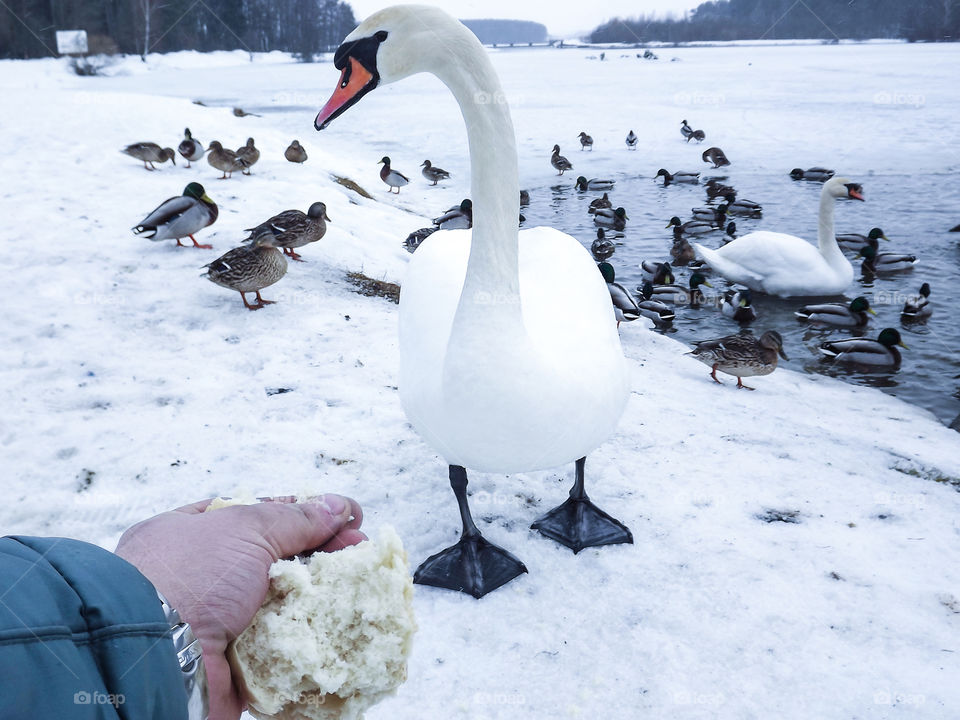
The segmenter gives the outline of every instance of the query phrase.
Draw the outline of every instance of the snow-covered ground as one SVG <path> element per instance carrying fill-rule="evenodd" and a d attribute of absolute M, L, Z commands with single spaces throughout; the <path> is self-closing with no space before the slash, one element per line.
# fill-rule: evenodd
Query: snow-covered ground
<path fill-rule="evenodd" d="M 170 507 L 212 495 L 343 492 L 362 502 L 369 528 L 390 522 L 403 537 L 413 565 L 455 539 L 460 526 L 442 460 L 410 429 L 397 399 L 396 305 L 355 293 L 346 270 L 400 282 L 408 256 L 399 241 L 469 192 L 469 171 L 463 126 L 452 96 L 431 76 L 380 89 L 318 136 L 311 121 L 338 79 L 330 64 L 298 65 L 281 56 L 179 54 L 115 64 L 110 77 L 78 78 L 59 61 L 0 62 L 5 167 L 0 202 L 7 276 L 0 336 L 0 455 L 6 478 L 0 525 L 2 533 L 69 535 L 112 547 L 126 525 Z M 508 476 L 471 474 L 472 506 L 488 536 L 520 557 L 531 572 L 482 600 L 417 586 L 415 601 L 420 627 L 407 683 L 369 718 L 653 717 L 658 718 L 954 718 L 960 702 L 960 437 L 925 412 L 874 390 L 783 370 L 755 381 L 754 393 L 716 386 L 680 344 L 634 325 L 622 327 L 634 391 L 618 432 L 587 459 L 587 487 L 594 500 L 633 529 L 636 544 L 571 553 L 527 529 L 536 517 L 565 498 L 574 468 Z M 573 152 L 578 131 L 589 127 L 599 145 L 591 162 L 616 162 L 628 127 L 639 134 L 644 171 L 690 164 L 691 150 L 677 141 L 677 113 L 696 113 L 700 126 L 724 129 L 726 151 L 756 170 L 822 164 L 864 171 L 953 172 L 960 163 L 949 139 L 960 107 L 954 77 L 960 46 L 868 45 L 663 49 L 659 63 L 616 57 L 590 62 L 586 50 L 493 52 L 515 115 L 523 184 L 542 181 L 553 142 Z M 305 208 L 322 199 L 332 220 L 327 236 L 264 295 L 279 304 L 248 313 L 237 296 L 200 278 L 201 266 L 240 242 L 243 230 L 286 208 Z M 264 153 L 252 176 L 222 181 L 207 163 L 148 172 L 117 149 L 145 139 L 176 147 L 185 125 L 201 140 L 237 147 L 252 135 Z M 191 180 L 200 180 L 220 207 L 219 221 L 197 237 L 216 251 L 185 249 L 132 237 L 130 227 Z M 378 179 L 376 161 L 386 154 L 414 182 L 392 197 Z M 446 185 L 429 188 L 416 171 L 427 156 L 454 175 Z M 902 123 L 920 123 L 936 142 L 897 142 Z M 297 136 L 311 156 L 303 167 L 286 163 L 281 152 Z M 332 175 L 348 176 L 375 195 L 369 201 L 333 182 Z M 234 117 L 233 105 L 263 116 Z"/>

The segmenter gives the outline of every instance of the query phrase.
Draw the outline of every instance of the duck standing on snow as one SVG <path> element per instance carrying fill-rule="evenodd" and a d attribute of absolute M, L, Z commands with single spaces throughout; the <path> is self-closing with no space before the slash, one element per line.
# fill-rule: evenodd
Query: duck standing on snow
<path fill-rule="evenodd" d="M 873 227 L 867 235 L 857 233 L 848 233 L 836 235 L 836 239 L 839 246 L 844 249 L 859 252 L 864 246 L 868 244 L 870 239 L 877 240 L 881 239 L 888 240 L 882 229 L 878 227 Z"/>
<path fill-rule="evenodd" d="M 592 179 L 588 180 L 583 176 L 579 176 L 576 181 L 576 188 L 580 191 L 600 191 L 613 189 L 615 181 L 602 179 Z"/>
<path fill-rule="evenodd" d="M 755 309 L 752 305 L 752 297 L 749 289 L 731 289 L 726 292 L 721 300 L 720 309 L 723 315 L 740 323 L 748 323 L 753 321 L 758 317 Z"/>
<path fill-rule="evenodd" d="M 623 206 L 615 209 L 599 209 L 594 212 L 594 221 L 596 225 L 603 227 L 611 228 L 617 231 L 621 231 L 625 229 L 626 221 L 629 219 Z"/>
<path fill-rule="evenodd" d="M 604 192 L 602 198 L 598 198 L 591 201 L 588 211 L 589 214 L 594 214 L 600 210 L 612 208 L 612 204 L 606 192 Z"/>
<path fill-rule="evenodd" d="M 861 365 L 880 366 L 899 366 L 901 362 L 901 354 L 895 345 L 909 350 L 907 345 L 902 342 L 899 332 L 892 328 L 887 328 L 881 331 L 876 340 L 864 338 L 851 338 L 842 340 L 825 342 L 820 345 L 819 350 L 823 355 L 836 361 Z"/>
<path fill-rule="evenodd" d="M 246 242 L 252 242 L 266 229 L 274 234 L 273 246 L 282 250 L 284 254 L 296 261 L 302 261 L 301 257 L 294 249 L 321 240 L 326 232 L 326 222 L 331 221 L 326 214 L 326 205 L 322 202 L 314 202 L 309 208 L 306 214 L 296 209 L 284 211 L 253 228 L 246 229 L 251 233 Z"/>
<path fill-rule="evenodd" d="M 594 142 L 592 137 L 584 132 L 581 131 L 579 134 L 579 138 L 581 145 L 581 151 L 588 148 L 592 151 Z"/>
<path fill-rule="evenodd" d="M 748 334 L 731 335 L 717 339 L 697 342 L 694 350 L 690 352 L 696 359 L 712 368 L 710 375 L 717 384 L 722 384 L 715 374 L 718 370 L 726 374 L 736 376 L 738 380 L 737 387 L 752 390 L 756 389 L 742 384 L 742 377 L 762 376 L 772 373 L 777 367 L 779 357 L 790 360 L 783 349 L 782 337 L 775 331 L 766 331 L 758 338 Z"/>
<path fill-rule="evenodd" d="M 705 162 L 713 162 L 713 168 L 717 168 L 731 165 L 721 148 L 715 147 L 710 147 L 702 153 L 702 160 Z"/>
<path fill-rule="evenodd" d="M 794 168 L 790 173 L 790 177 L 794 180 L 802 180 L 816 182 L 825 182 L 831 179 L 834 175 L 836 171 L 820 167 L 814 167 L 806 170 L 799 168 Z"/>
<path fill-rule="evenodd" d="M 839 197 L 863 201 L 862 187 L 843 178 L 834 178 L 824 184 L 821 194 L 819 216 L 818 249 L 799 237 L 782 233 L 757 231 L 744 235 L 716 250 L 709 249 L 699 244 L 695 245 L 698 255 L 716 272 L 732 283 L 744 285 L 755 291 L 779 296 L 830 295 L 842 294 L 853 280 L 853 268 L 836 243 L 834 229 L 834 203 Z"/>
<path fill-rule="evenodd" d="M 434 167 L 429 159 L 427 159 L 421 164 L 423 177 L 430 181 L 432 185 L 437 185 L 438 181 L 444 179 L 449 179 L 450 173 L 438 167 Z"/>
<path fill-rule="evenodd" d="M 477 200 L 472 231 L 446 231 L 443 241 L 424 243 L 408 264 L 400 306 L 400 399 L 413 426 L 449 463 L 449 479 L 460 509 L 462 535 L 458 543 L 426 560 L 415 572 L 414 582 L 461 591 L 479 597 L 527 571 L 517 557 L 485 540 L 471 517 L 467 494 L 467 467 L 483 472 L 510 473 L 549 468 L 576 459 L 576 480 L 568 500 L 535 522 L 533 528 L 577 552 L 589 546 L 633 542 L 628 528 L 589 502 L 584 489 L 585 456 L 614 432 L 631 390 L 627 369 L 615 324 L 610 323 L 610 295 L 588 252 L 576 239 L 547 227 L 517 231 L 518 166 L 514 131 L 507 103 L 477 104 L 476 95 L 500 96 L 502 88 L 487 53 L 472 32 L 441 9 L 407 4 L 378 11 L 351 33 L 336 52 L 334 65 L 343 72 L 334 94 L 318 115 L 314 125 L 321 130 L 374 88 L 418 72 L 432 72 L 452 90 L 464 116 L 471 153 L 471 197 Z"/>
<path fill-rule="evenodd" d="M 301 164 L 307 160 L 307 153 L 298 140 L 294 139 L 285 151 L 283 156 L 290 162 Z"/>
<path fill-rule="evenodd" d="M 917 259 L 916 255 L 897 253 L 878 253 L 878 241 L 874 239 L 868 239 L 868 243 L 860 250 L 858 257 L 864 258 L 861 268 L 864 275 L 868 276 L 880 273 L 889 273 L 910 270 L 916 265 Z"/>
<path fill-rule="evenodd" d="M 156 169 L 153 164 L 154 162 L 162 163 L 169 159 L 176 166 L 174 151 L 170 148 L 162 148 L 155 143 L 149 142 L 137 142 L 129 145 L 122 149 L 122 152 L 139 160 L 143 161 L 145 169 L 152 171 Z"/>
<path fill-rule="evenodd" d="M 400 188 L 409 183 L 409 178 L 398 171 L 391 168 L 391 161 L 388 156 L 384 156 L 377 164 L 384 164 L 380 171 L 380 177 L 382 181 L 388 185 L 388 192 L 392 192 L 395 187 L 396 193 L 399 194 Z"/>
<path fill-rule="evenodd" d="M 700 172 L 681 171 L 671 174 L 666 169 L 660 168 L 654 179 L 660 177 L 664 177 L 664 188 L 672 183 L 677 183 L 698 184 Z"/>
<path fill-rule="evenodd" d="M 205 150 L 202 143 L 193 138 L 192 134 L 189 128 L 184 129 L 184 140 L 181 141 L 178 147 L 178 153 L 188 161 L 187 168 L 190 168 L 192 162 L 199 161 L 203 157 Z"/>
<path fill-rule="evenodd" d="M 254 142 L 254 138 L 250 137 L 244 146 L 240 147 L 236 152 L 237 157 L 245 162 L 245 167 L 242 172 L 246 175 L 251 175 L 250 168 L 259 160 L 260 152 L 255 146 Z"/>
<path fill-rule="evenodd" d="M 871 308 L 867 298 L 860 296 L 853 299 L 849 304 L 835 303 L 828 303 L 803 306 L 794 313 L 797 318 L 817 324 L 825 324 L 846 327 L 863 327 L 869 322 L 867 314 L 876 315 L 875 311 Z"/>
<path fill-rule="evenodd" d="M 214 223 L 218 217 L 218 206 L 206 194 L 202 185 L 194 182 L 186 186 L 182 195 L 167 199 L 133 228 L 135 234 L 144 236 L 153 241 L 168 239 L 175 239 L 178 246 L 185 246 L 180 242 L 180 238 L 189 237 L 192 241 L 195 248 L 212 249 L 212 245 L 198 243 L 193 234 Z"/>
<path fill-rule="evenodd" d="M 558 170 L 558 174 L 561 175 L 567 170 L 574 168 L 567 158 L 561 155 L 559 145 L 554 144 L 551 159 L 551 165 Z"/>
<path fill-rule="evenodd" d="M 932 306 L 929 301 L 929 297 L 931 290 L 929 283 L 923 283 L 919 290 L 919 294 L 911 297 L 906 300 L 901 314 L 901 319 L 907 321 L 921 319 L 929 317 L 932 313 Z"/>
<path fill-rule="evenodd" d="M 637 145 L 638 139 L 633 130 L 631 129 L 626 137 L 625 141 L 627 148 L 631 150 L 635 150 Z"/>
<path fill-rule="evenodd" d="M 692 136 L 694 131 L 689 125 L 686 119 L 683 119 L 681 126 L 680 131 L 685 140 L 689 141 L 690 137 Z"/>
<path fill-rule="evenodd" d="M 287 262 L 282 253 L 274 247 L 275 236 L 272 230 L 262 225 L 255 235 L 251 244 L 232 249 L 206 266 L 208 270 L 204 276 L 216 284 L 240 292 L 244 305 L 250 310 L 257 310 L 276 301 L 264 300 L 260 294 L 261 290 L 279 281 L 287 273 Z M 251 305 L 244 296 L 248 292 L 255 292 L 257 304 Z"/>
<path fill-rule="evenodd" d="M 610 239 L 606 238 L 604 229 L 601 227 L 597 229 L 597 236 L 591 245 L 591 254 L 598 263 L 605 261 L 614 254 L 616 247 L 614 242 Z"/>
<path fill-rule="evenodd" d="M 207 158 L 209 164 L 216 169 L 222 171 L 223 175 L 218 179 L 229 179 L 234 171 L 243 170 L 247 167 L 247 162 L 242 158 L 238 157 L 237 153 L 229 149 L 224 149 L 219 141 L 213 141 L 209 144 Z"/>
<path fill-rule="evenodd" d="M 615 282 L 615 272 L 613 266 L 606 262 L 602 262 L 597 265 L 606 283 L 610 295 L 618 328 L 621 322 L 629 322 L 637 319 L 641 314 L 636 301 L 626 288 Z"/>
<path fill-rule="evenodd" d="M 699 130 L 694 130 L 691 134 L 689 138 L 687 138 L 687 143 L 691 139 L 697 140 L 698 142 L 702 142 L 705 138 L 705 131 L 697 129 Z"/>

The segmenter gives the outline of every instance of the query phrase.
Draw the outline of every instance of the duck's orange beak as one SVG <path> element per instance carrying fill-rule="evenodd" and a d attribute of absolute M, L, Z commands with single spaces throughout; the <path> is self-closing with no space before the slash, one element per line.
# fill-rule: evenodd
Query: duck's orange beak
<path fill-rule="evenodd" d="M 323 129 L 333 120 L 358 101 L 365 94 L 376 87 L 376 80 L 373 74 L 356 59 L 348 56 L 347 62 L 343 68 L 340 80 L 333 94 L 321 110 L 315 121 L 315 127 L 318 131 Z"/>

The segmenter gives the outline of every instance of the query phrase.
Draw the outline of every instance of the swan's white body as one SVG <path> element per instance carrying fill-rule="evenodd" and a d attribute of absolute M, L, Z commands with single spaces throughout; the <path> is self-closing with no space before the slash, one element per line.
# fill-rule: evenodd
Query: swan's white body
<path fill-rule="evenodd" d="M 787 234 L 767 231 L 756 231 L 743 236 L 716 250 L 695 244 L 697 254 L 716 272 L 731 282 L 744 285 L 755 291 L 781 296 L 814 296 L 842 294 L 853 280 L 853 269 L 836 242 L 834 230 L 834 205 L 836 198 L 847 196 L 846 178 L 833 178 L 823 185 L 820 202 L 817 247 L 798 237 Z"/>
<path fill-rule="evenodd" d="M 553 467 L 585 456 L 614 432 L 629 395 L 628 372 L 611 312 L 609 292 L 587 250 L 572 237 L 546 227 L 517 232 L 519 189 L 514 129 L 506 103 L 477 103 L 477 97 L 503 98 L 502 88 L 484 49 L 471 31 L 442 11 L 426 6 L 395 6 L 372 15 L 346 39 L 345 43 L 390 28 L 377 56 L 381 82 L 391 82 L 418 72 L 431 72 L 444 82 L 456 97 L 467 126 L 471 161 L 471 195 L 474 205 L 473 230 L 438 231 L 425 240 L 412 258 L 402 284 L 400 304 L 400 396 L 405 412 L 419 433 L 451 464 L 486 472 L 517 472 Z"/>

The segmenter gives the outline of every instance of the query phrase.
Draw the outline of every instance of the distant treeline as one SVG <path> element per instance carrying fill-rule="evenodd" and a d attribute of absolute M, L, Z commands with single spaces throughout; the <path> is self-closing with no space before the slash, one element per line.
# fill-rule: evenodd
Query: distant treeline
<path fill-rule="evenodd" d="M 480 40 L 484 44 L 520 44 L 544 42 L 547 38 L 547 28 L 542 24 L 530 21 L 495 19 L 472 19 L 462 21 Z"/>
<path fill-rule="evenodd" d="M 707 40 L 790 39 L 820 38 L 829 39 L 903 38 L 912 41 L 955 41 L 960 39 L 960 0 L 803 0 L 717 0 L 701 4 L 683 19 L 657 19 L 650 17 L 612 20 L 594 30 L 590 37 L 591 42 L 643 42 L 652 41 L 681 42 Z"/>
<path fill-rule="evenodd" d="M 139 54 L 190 49 L 203 51 L 233 49 L 256 51 L 285 50 L 309 59 L 316 53 L 333 48 L 357 25 L 350 5 L 338 0 L 145 0 L 4 0 L 0 9 L 0 58 L 27 58 L 56 54 L 55 30 L 87 30 L 90 53 L 124 53 Z"/>

